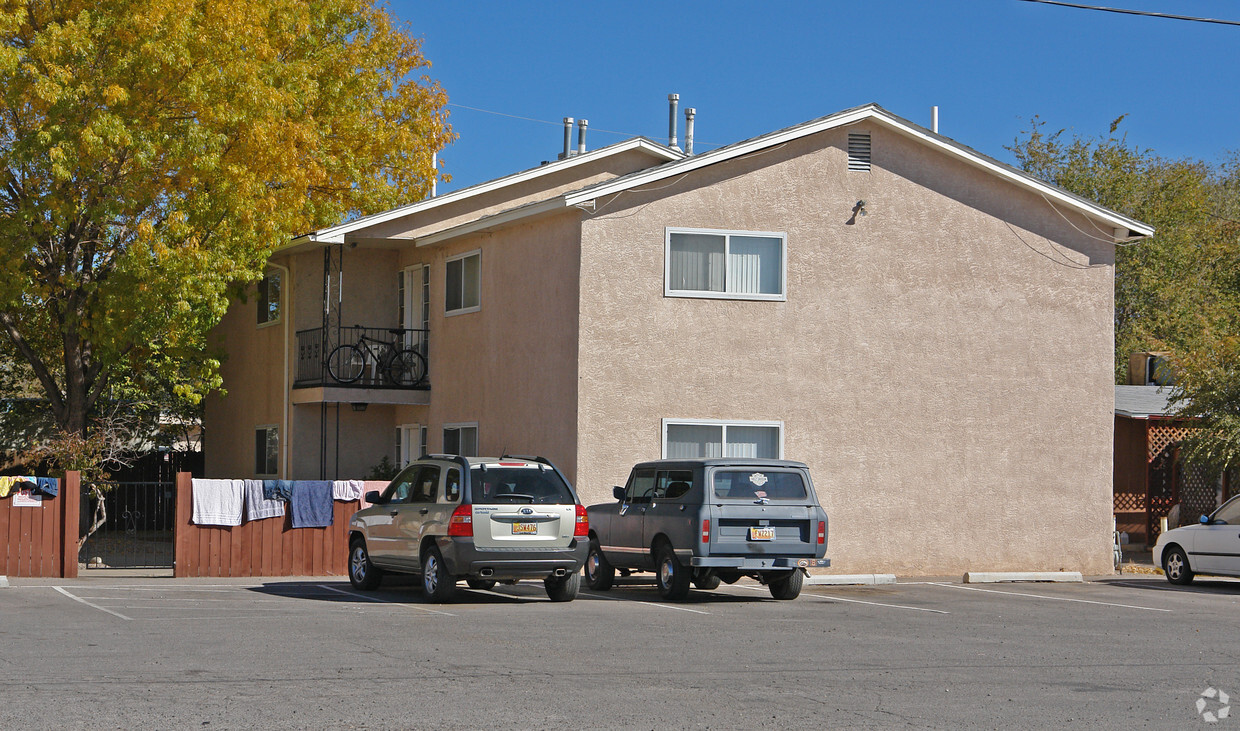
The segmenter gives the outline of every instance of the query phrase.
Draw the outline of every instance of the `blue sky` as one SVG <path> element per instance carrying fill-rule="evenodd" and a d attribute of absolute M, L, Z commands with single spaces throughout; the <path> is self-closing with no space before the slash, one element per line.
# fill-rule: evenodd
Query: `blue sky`
<path fill-rule="evenodd" d="M 932 105 L 940 108 L 940 133 L 1009 163 L 1008 146 L 1035 114 L 1053 127 L 1092 137 L 1106 132 L 1110 121 L 1124 113 L 1129 140 L 1167 157 L 1193 157 L 1216 162 L 1240 147 L 1240 99 L 1235 90 L 1240 58 L 1240 27 L 1107 13 L 1012 0 L 896 0 L 781 2 L 530 2 L 391 0 L 391 11 L 424 40 L 423 51 L 433 65 L 429 73 L 448 92 L 452 126 L 460 138 L 440 155 L 452 181 L 439 187 L 442 193 L 536 166 L 562 150 L 562 117 L 588 118 L 590 150 L 639 134 L 667 142 L 667 93 L 680 93 L 680 106 L 697 108 L 695 151 L 700 152 L 871 101 L 929 128 Z M 1225 0 L 1077 0 L 1089 4 L 1240 21 L 1240 3 Z"/>

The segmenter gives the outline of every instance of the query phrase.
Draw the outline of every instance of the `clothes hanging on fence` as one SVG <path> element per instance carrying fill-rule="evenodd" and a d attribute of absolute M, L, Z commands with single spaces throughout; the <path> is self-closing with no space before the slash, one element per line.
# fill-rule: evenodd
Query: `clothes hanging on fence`
<path fill-rule="evenodd" d="M 363 495 L 363 482 L 360 480 L 337 480 L 332 483 L 333 487 L 332 494 L 334 500 L 349 501 L 353 501 L 361 499 Z"/>
<path fill-rule="evenodd" d="M 292 518 L 292 528 L 311 527 L 326 527 L 333 524 L 334 510 L 332 499 L 332 481 L 294 481 L 289 507 Z"/>
<path fill-rule="evenodd" d="M 58 497 L 58 492 L 59 482 L 58 478 L 44 477 L 33 478 L 37 486 L 37 490 L 46 496 L 53 497 Z"/>
<path fill-rule="evenodd" d="M 243 480 L 215 479 L 192 479 L 192 519 L 195 524 L 206 525 L 240 526 L 242 518 L 243 495 L 244 485 Z"/>
<path fill-rule="evenodd" d="M 280 500 L 265 498 L 264 480 L 243 480 L 246 509 L 246 517 L 249 521 L 274 517 L 282 517 L 285 513 L 285 503 Z"/>
<path fill-rule="evenodd" d="M 271 500 L 279 500 L 285 502 L 290 502 L 293 486 L 293 481 L 289 480 L 263 480 L 263 493 L 264 499 Z"/>
<path fill-rule="evenodd" d="M 30 480 L 31 478 L 16 476 L 0 476 L 0 498 L 7 497 L 10 492 L 17 492 L 16 484 Z"/>

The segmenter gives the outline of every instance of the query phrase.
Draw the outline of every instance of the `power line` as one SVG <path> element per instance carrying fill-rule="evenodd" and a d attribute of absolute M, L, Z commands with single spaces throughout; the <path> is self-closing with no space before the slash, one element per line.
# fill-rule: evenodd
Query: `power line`
<path fill-rule="evenodd" d="M 1240 21 L 1227 20 L 1180 15 L 1100 6 L 1096 6 L 1060 1 L 1062 0 L 1022 0 L 1020 1 L 1039 3 L 1081 9 L 1161 18 L 1236 26 L 1240 26 Z"/>
<path fill-rule="evenodd" d="M 515 119 L 561 127 L 563 122 L 559 122 L 528 117 L 449 102 L 446 106 Z M 610 130 L 592 126 L 588 130 L 595 132 L 609 133 L 626 137 L 642 137 L 647 136 L 638 133 Z M 720 147 L 720 143 L 711 143 L 701 140 L 696 140 L 697 145 L 708 147 Z"/>

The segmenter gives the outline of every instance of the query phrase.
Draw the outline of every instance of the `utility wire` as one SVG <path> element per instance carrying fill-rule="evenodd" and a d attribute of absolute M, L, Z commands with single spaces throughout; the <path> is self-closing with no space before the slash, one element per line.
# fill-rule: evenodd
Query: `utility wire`
<path fill-rule="evenodd" d="M 533 118 L 490 110 L 449 102 L 446 106 L 527 121 L 555 126 L 562 126 L 562 122 Z M 644 137 L 647 135 L 629 132 L 611 130 L 590 126 L 589 131 L 606 133 L 630 137 Z M 718 147 L 722 145 L 695 139 L 695 145 L 701 145 L 707 147 Z"/>
<path fill-rule="evenodd" d="M 1059 0 L 1020 0 L 1026 2 L 1030 2 L 1067 7 L 1081 9 L 1170 19 L 1237 26 L 1240 26 L 1240 21 L 1206 18 L 1173 14 L 1089 5 L 1067 2 Z"/>

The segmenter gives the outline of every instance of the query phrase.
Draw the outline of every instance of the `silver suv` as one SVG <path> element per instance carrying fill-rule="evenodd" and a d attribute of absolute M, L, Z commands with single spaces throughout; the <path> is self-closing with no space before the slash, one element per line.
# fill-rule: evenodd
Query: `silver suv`
<path fill-rule="evenodd" d="M 499 580 L 514 583 L 518 579 L 542 578 L 551 601 L 572 601 L 578 593 L 581 569 L 588 549 L 588 522 L 586 512 L 568 481 L 552 463 L 541 457 L 508 456 L 493 458 L 429 455 L 404 468 L 382 492 L 369 492 L 365 499 L 373 505 L 357 512 L 349 523 L 349 577 L 353 586 L 364 591 L 376 588 L 385 572 L 421 574 L 426 598 L 439 603 L 451 599 L 461 578 L 473 589 L 491 589 Z"/>

